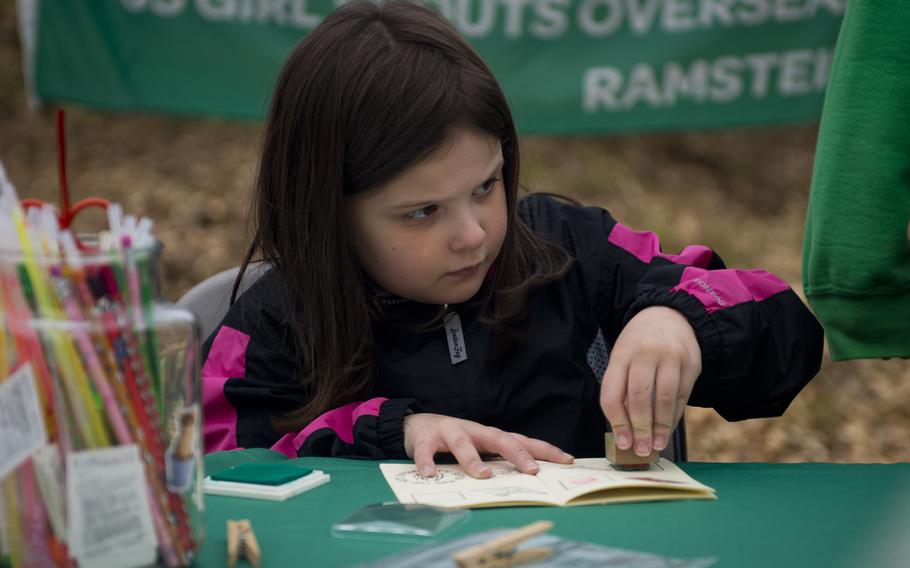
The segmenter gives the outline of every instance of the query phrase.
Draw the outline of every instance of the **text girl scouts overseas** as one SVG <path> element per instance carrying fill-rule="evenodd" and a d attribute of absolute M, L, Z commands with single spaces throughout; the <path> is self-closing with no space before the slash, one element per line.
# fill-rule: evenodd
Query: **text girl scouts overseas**
<path fill-rule="evenodd" d="M 422 474 L 434 474 L 434 454 L 451 453 L 472 476 L 490 476 L 481 454 L 499 454 L 529 474 L 537 471 L 536 459 L 567 463 L 575 456 L 604 455 L 603 433 L 612 426 L 618 446 L 641 455 L 664 448 L 687 403 L 712 408 L 729 420 L 780 415 L 820 367 L 823 329 L 788 285 L 767 271 L 728 269 L 709 247 L 689 246 L 676 255 L 663 253 L 654 233 L 634 231 L 616 222 L 607 211 L 537 194 L 519 197 L 519 145 L 514 123 L 501 87 L 472 47 L 432 10 L 407 2 L 354 2 L 330 15 L 292 51 L 277 80 L 265 129 L 255 192 L 254 238 L 244 264 L 258 257 L 272 267 L 238 299 L 205 345 L 204 383 L 206 451 L 265 446 L 292 456 L 315 455 L 382 459 L 413 458 Z"/>

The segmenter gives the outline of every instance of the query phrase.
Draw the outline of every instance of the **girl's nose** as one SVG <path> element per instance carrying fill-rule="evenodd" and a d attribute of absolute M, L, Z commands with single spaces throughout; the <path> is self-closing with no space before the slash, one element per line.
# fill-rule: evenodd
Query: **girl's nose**
<path fill-rule="evenodd" d="M 481 219 L 474 211 L 470 213 L 460 216 L 456 225 L 453 238 L 451 240 L 451 246 L 453 250 L 457 252 L 479 248 L 483 243 L 486 237 L 486 233 Z"/>

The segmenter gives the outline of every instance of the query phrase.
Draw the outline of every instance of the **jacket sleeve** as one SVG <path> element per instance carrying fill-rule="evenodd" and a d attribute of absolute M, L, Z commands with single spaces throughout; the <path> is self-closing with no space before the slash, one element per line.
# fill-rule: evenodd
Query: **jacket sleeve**
<path fill-rule="evenodd" d="M 830 356 L 834 360 L 866 358 L 910 357 L 910 204 L 910 64 L 910 3 L 904 2 L 848 2 L 831 69 L 819 131 L 806 223 L 803 257 L 803 284 L 808 301 L 826 328 Z"/>
<path fill-rule="evenodd" d="M 684 315 L 692 326 L 700 346 L 702 357 L 702 373 L 696 382 L 688 404 L 711 407 L 728 420 L 781 415 L 795 396 L 820 369 L 823 345 L 823 329 L 803 302 L 785 282 L 765 270 L 728 269 L 711 249 L 698 245 L 686 247 L 677 254 L 665 254 L 655 233 L 634 231 L 618 223 L 603 209 L 552 203 L 541 203 L 538 214 L 550 218 L 544 224 L 555 241 L 563 243 L 576 258 L 577 284 L 593 305 L 607 344 L 612 346 L 627 322 L 644 308 L 657 305 L 671 307 Z"/>
<path fill-rule="evenodd" d="M 205 361 L 202 371 L 204 418 L 204 444 L 206 453 L 250 447 L 265 447 L 279 451 L 290 457 L 311 456 L 329 456 L 374 459 L 406 458 L 403 443 L 403 418 L 417 407 L 413 400 L 376 398 L 348 404 L 323 413 L 300 431 L 286 432 L 276 428 L 275 419 L 304 405 L 309 399 L 309 391 L 296 376 L 296 361 L 290 327 L 287 323 L 279 306 L 280 294 L 275 294 L 276 277 L 269 272 L 236 302 L 203 347 Z"/>

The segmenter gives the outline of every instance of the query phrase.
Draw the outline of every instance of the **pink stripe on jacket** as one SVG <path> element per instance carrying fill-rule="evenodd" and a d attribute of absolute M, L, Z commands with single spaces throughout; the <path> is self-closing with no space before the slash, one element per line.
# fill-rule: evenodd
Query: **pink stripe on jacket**
<path fill-rule="evenodd" d="M 236 410 L 224 395 L 224 386 L 228 379 L 234 377 L 243 378 L 246 372 L 246 350 L 250 339 L 248 335 L 227 326 L 222 326 L 215 337 L 202 371 L 204 414 L 205 423 L 204 432 L 204 447 L 206 453 L 238 448 L 236 432 L 237 415 Z"/>
<path fill-rule="evenodd" d="M 655 257 L 667 259 L 675 263 L 696 266 L 704 268 L 708 266 L 714 254 L 710 248 L 702 245 L 693 245 L 685 247 L 678 255 L 671 255 L 662 253 L 659 238 L 655 233 L 647 231 L 634 231 L 617 222 L 609 235 L 608 241 L 613 244 L 622 248 L 643 262 L 650 263 Z"/>
<path fill-rule="evenodd" d="M 758 269 L 747 270 L 729 269 L 709 271 L 698 268 L 688 267 L 684 270 L 680 283 L 670 291 L 683 291 L 699 300 L 709 313 L 728 308 L 740 303 L 751 301 L 761 301 L 789 289 L 788 284 L 769 272 Z"/>
<path fill-rule="evenodd" d="M 270 449 L 278 451 L 290 457 L 297 457 L 297 452 L 314 432 L 326 428 L 333 430 L 342 441 L 348 444 L 354 444 L 354 428 L 358 419 L 362 416 L 378 416 L 382 403 L 389 399 L 377 397 L 363 402 L 353 402 L 324 413 L 318 417 L 298 433 L 287 433 L 276 443 Z"/>
<path fill-rule="evenodd" d="M 732 269 L 706 270 L 714 254 L 710 248 L 700 245 L 686 246 L 677 256 L 661 253 L 659 238 L 655 233 L 634 231 L 617 223 L 610 233 L 609 242 L 625 250 L 643 262 L 649 263 L 655 258 L 663 258 L 678 264 L 686 265 L 679 282 L 671 291 L 686 293 L 700 301 L 709 313 L 728 308 L 745 301 L 760 301 L 789 289 L 789 285 L 771 273 L 763 270 L 742 270 Z"/>

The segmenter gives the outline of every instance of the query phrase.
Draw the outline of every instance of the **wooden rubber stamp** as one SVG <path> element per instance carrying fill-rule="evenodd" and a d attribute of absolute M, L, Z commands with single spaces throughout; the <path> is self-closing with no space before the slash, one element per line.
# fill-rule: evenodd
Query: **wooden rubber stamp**
<path fill-rule="evenodd" d="M 651 453 L 647 456 L 637 456 L 631 447 L 625 450 L 616 447 L 612 431 L 605 434 L 605 445 L 606 457 L 609 462 L 621 470 L 631 471 L 646 470 L 659 459 L 659 451 L 652 447 Z"/>

